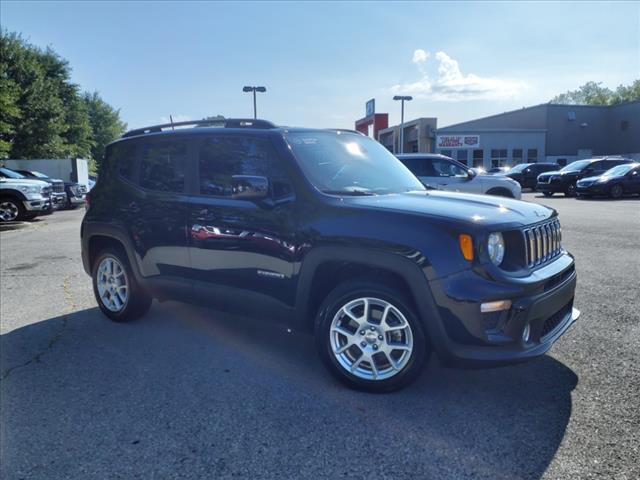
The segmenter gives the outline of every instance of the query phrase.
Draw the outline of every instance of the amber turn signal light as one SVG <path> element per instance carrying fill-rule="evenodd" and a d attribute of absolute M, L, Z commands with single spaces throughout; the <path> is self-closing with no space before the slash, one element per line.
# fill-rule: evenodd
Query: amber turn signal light
<path fill-rule="evenodd" d="M 465 259 L 469 261 L 473 261 L 473 245 L 471 236 L 466 234 L 460 234 L 459 237 L 459 243 L 461 251 Z"/>

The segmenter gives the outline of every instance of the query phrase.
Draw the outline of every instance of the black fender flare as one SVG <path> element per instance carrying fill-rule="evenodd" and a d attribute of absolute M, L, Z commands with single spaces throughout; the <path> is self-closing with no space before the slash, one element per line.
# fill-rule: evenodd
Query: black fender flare
<path fill-rule="evenodd" d="M 83 265 L 85 272 L 91 275 L 91 267 L 89 257 L 89 249 L 91 238 L 98 236 L 111 238 L 122 244 L 135 277 L 138 283 L 145 283 L 140 270 L 140 261 L 130 236 L 123 227 L 117 225 L 107 224 L 93 224 L 89 222 L 83 225 L 82 230 L 82 255 Z"/>
<path fill-rule="evenodd" d="M 485 192 L 485 194 L 490 195 L 507 197 L 508 198 L 515 198 L 512 192 L 508 189 L 504 187 L 493 187 L 491 188 Z"/>
<path fill-rule="evenodd" d="M 25 195 L 20 191 L 13 188 L 4 188 L 0 190 L 0 197 L 7 197 L 15 199 L 22 202 L 27 201 L 27 199 Z"/>
<path fill-rule="evenodd" d="M 421 268 L 413 261 L 399 254 L 370 249 L 340 246 L 315 247 L 305 257 L 300 270 L 294 309 L 294 316 L 297 328 L 303 331 L 312 331 L 314 319 L 308 317 L 308 308 L 314 276 L 320 266 L 325 263 L 339 261 L 387 270 L 402 277 L 410 288 L 410 294 L 417 309 L 417 313 L 427 335 L 436 351 L 440 350 L 437 345 L 444 345 L 446 337 L 440 316 L 438 312 L 428 280 Z"/>

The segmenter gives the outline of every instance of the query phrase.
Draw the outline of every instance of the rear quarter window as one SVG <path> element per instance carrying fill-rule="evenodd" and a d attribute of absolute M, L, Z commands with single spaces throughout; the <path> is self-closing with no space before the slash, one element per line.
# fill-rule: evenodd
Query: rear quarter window
<path fill-rule="evenodd" d="M 175 140 L 171 141 L 144 142 L 140 144 L 140 165 L 139 186 L 151 190 L 163 192 L 180 193 L 184 192 L 188 157 L 187 140 Z"/>
<path fill-rule="evenodd" d="M 120 177 L 133 182 L 135 181 L 136 146 L 133 142 L 123 142 L 111 146 L 107 151 L 107 163 L 111 165 L 112 170 Z"/>

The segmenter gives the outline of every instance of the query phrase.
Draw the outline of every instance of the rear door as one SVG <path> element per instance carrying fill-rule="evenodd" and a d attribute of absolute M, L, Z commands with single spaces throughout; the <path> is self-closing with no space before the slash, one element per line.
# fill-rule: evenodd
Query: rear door
<path fill-rule="evenodd" d="M 151 282 L 156 282 L 155 286 L 169 290 L 172 296 L 179 297 L 190 292 L 188 244 L 188 237 L 186 229 L 189 204 L 186 192 L 192 171 L 192 148 L 185 137 L 174 136 L 163 139 L 143 139 L 136 142 L 139 163 L 137 172 L 133 172 L 131 176 L 137 179 L 135 188 L 125 181 L 121 196 L 117 200 L 121 218 L 125 219 L 126 226 L 130 229 L 137 253 L 142 275 L 149 277 Z"/>
<path fill-rule="evenodd" d="M 192 277 L 196 294 L 220 307 L 250 313 L 264 313 L 269 309 L 285 308 L 293 304 L 293 266 L 295 250 L 295 227 L 296 223 L 295 196 L 287 166 L 280 158 L 268 136 L 252 136 L 245 134 L 220 133 L 202 137 L 196 156 L 197 171 L 196 194 L 191 197 L 188 226 Z M 262 201 L 239 198 L 237 181 L 233 177 L 240 175 L 268 177 L 270 196 Z"/>

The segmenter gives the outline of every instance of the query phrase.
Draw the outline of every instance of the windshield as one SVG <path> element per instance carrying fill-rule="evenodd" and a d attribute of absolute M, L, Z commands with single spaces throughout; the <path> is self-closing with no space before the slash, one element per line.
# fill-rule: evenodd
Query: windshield
<path fill-rule="evenodd" d="M 370 195 L 396 193 L 410 191 L 425 191 L 424 187 L 414 175 L 395 157 L 385 148 L 377 142 L 365 136 L 351 133 L 329 131 L 290 132 L 285 137 L 296 159 L 308 180 L 319 190 L 331 194 Z"/>
<path fill-rule="evenodd" d="M 507 173 L 515 173 L 523 171 L 526 168 L 531 164 L 520 164 L 513 166 Z"/>
<path fill-rule="evenodd" d="M 619 165 L 608 170 L 602 176 L 622 176 L 624 175 L 634 168 L 639 165 L 631 163 L 632 164 L 627 164 Z"/>
<path fill-rule="evenodd" d="M 16 179 L 21 179 L 25 178 L 24 176 L 14 171 L 4 167 L 0 167 L 0 176 L 2 177 Z"/>
<path fill-rule="evenodd" d="M 580 160 L 571 163 L 567 165 L 560 170 L 562 172 L 576 171 L 580 171 L 591 163 L 591 160 Z"/>
<path fill-rule="evenodd" d="M 36 171 L 31 171 L 31 174 L 36 177 L 41 178 L 48 178 L 48 176 L 40 172 Z"/>

